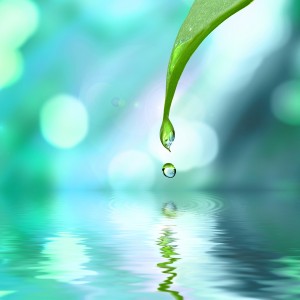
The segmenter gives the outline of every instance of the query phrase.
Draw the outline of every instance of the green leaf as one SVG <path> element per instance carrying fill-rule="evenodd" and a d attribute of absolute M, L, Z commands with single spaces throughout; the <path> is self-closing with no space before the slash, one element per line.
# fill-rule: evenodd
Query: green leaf
<path fill-rule="evenodd" d="M 172 124 L 169 119 L 169 115 L 172 102 L 177 85 L 183 71 L 187 63 L 194 52 L 205 38 L 219 25 L 225 20 L 252 2 L 254 0 L 195 0 L 186 19 L 180 29 L 175 42 L 170 59 L 167 73 L 166 86 L 166 91 L 163 121 L 161 128 L 160 135 L 161 141 L 165 148 L 170 149 L 170 143 L 166 144 L 166 140 L 171 134 L 175 139 L 175 133 Z"/>

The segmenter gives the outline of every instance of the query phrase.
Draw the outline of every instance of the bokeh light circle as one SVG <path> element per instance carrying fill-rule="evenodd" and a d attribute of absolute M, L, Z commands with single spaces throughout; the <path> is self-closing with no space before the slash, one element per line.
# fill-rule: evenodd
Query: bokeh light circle
<path fill-rule="evenodd" d="M 152 160 L 148 154 L 139 151 L 133 150 L 123 152 L 114 157 L 111 162 L 108 170 L 109 176 L 109 180 L 110 184 L 113 189 L 149 189 L 153 185 L 155 173 L 154 165 Z"/>
<path fill-rule="evenodd" d="M 11 49 L 0 46 L 0 88 L 7 86 L 14 83 L 14 82 L 18 80 L 22 73 L 23 69 L 23 61 L 22 57 L 19 52 L 20 51 L 15 50 L 11 50 Z"/>
<path fill-rule="evenodd" d="M 149 142 L 149 146 L 153 154 L 162 162 L 171 161 L 176 167 L 177 171 L 187 171 L 191 169 L 208 165 L 216 158 L 219 150 L 219 143 L 217 135 L 214 129 L 207 124 L 195 121 L 188 121 L 180 119 L 171 119 L 175 129 L 175 140 L 171 147 L 171 153 L 169 153 L 164 149 L 159 140 L 158 129 L 151 134 Z"/>
<path fill-rule="evenodd" d="M 271 104 L 272 109 L 273 113 L 277 119 L 284 123 L 295 126 L 300 126 L 300 81 L 295 80 L 291 80 L 284 83 L 277 87 L 273 94 Z"/>
<path fill-rule="evenodd" d="M 38 22 L 38 10 L 36 5 L 32 1 L 26 0 L 2 0 L 0 3 L 0 44 L 7 46 L 14 49 L 19 47 L 34 33 L 37 28 Z"/>
<path fill-rule="evenodd" d="M 77 99 L 69 95 L 58 95 L 46 102 L 43 107 L 40 116 L 40 124 L 43 137 L 52 145 L 61 148 L 70 148 L 75 146 L 81 142 L 86 136 L 88 129 L 88 115 L 86 110 L 82 103 Z"/>

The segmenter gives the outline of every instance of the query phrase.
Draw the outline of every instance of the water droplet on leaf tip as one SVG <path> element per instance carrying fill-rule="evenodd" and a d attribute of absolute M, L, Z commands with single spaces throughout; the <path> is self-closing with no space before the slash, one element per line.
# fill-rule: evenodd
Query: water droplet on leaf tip
<path fill-rule="evenodd" d="M 165 120 L 167 121 L 164 121 L 161 127 L 160 136 L 161 141 L 163 145 L 166 149 L 170 151 L 170 148 L 175 139 L 175 132 L 172 124 L 169 120 Z"/>
<path fill-rule="evenodd" d="M 164 140 L 164 147 L 166 148 L 171 152 L 170 148 L 175 138 L 175 136 L 171 131 L 168 138 Z"/>
<path fill-rule="evenodd" d="M 174 165 L 170 163 L 167 163 L 163 165 L 162 169 L 164 176 L 166 176 L 168 178 L 173 178 L 176 174 L 176 169 Z"/>

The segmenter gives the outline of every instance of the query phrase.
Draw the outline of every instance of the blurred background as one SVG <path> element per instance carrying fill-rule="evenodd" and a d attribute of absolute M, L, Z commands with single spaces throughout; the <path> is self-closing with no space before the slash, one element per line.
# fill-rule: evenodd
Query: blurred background
<path fill-rule="evenodd" d="M 7 193 L 21 193 L 25 191 L 42 192 L 46 190 L 133 189 L 231 189 L 260 188 L 265 189 L 297 187 L 300 171 L 300 7 L 299 0 L 258 0 L 225 22 L 207 38 L 189 62 L 179 83 L 170 115 L 177 135 L 170 154 L 160 145 L 159 134 L 164 100 L 165 78 L 170 53 L 177 33 L 191 6 L 192 0 L 110 0 L 68 0 L 62 1 L 0 0 L 0 188 Z M 174 163 L 177 169 L 177 176 L 171 180 L 162 176 L 161 167 L 166 162 Z"/>
<path fill-rule="evenodd" d="M 300 299 L 300 241 L 295 228 L 299 228 L 299 192 L 300 164 L 300 0 L 257 0 L 225 22 L 208 37 L 189 62 L 178 85 L 170 116 L 176 131 L 176 139 L 169 154 L 162 146 L 159 139 L 165 92 L 165 78 L 169 58 L 176 35 L 192 4 L 192 0 L 43 0 L 0 0 L 0 270 L 1 278 L 0 297 L 14 300 L 55 299 L 141 299 L 200 298 L 225 300 L 268 299 Z M 172 162 L 177 168 L 177 175 L 171 180 L 163 176 L 161 168 L 165 162 Z M 286 189 L 286 191 L 265 193 L 274 189 Z M 203 190 L 191 193 L 186 190 Z"/>

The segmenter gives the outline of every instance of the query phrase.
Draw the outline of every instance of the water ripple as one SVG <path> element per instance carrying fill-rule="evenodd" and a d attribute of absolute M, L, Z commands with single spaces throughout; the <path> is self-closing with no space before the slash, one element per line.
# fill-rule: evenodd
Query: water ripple
<path fill-rule="evenodd" d="M 1 285 L 0 296 L 18 300 L 30 300 L 41 299 L 45 293 L 52 299 L 61 300 L 67 297 L 71 299 L 103 299 L 112 300 L 159 299 L 164 300 L 169 298 L 194 300 L 201 299 L 231 300 L 260 299 L 299 299 L 300 291 L 298 287 L 300 276 L 300 244 L 296 229 L 300 227 L 298 195 L 252 195 L 248 194 L 220 196 L 212 193 L 166 193 L 153 193 L 75 194 L 61 194 L 46 201 L 34 201 L 26 200 L 17 202 L 9 199 L 0 202 L 0 257 Z"/>
<path fill-rule="evenodd" d="M 188 201 L 183 201 L 180 203 L 179 210 L 183 212 L 190 212 L 195 214 L 199 214 L 210 215 L 219 213 L 223 208 L 223 203 L 220 198 L 212 194 L 196 194 L 190 197 L 191 198 L 185 199 Z"/>

